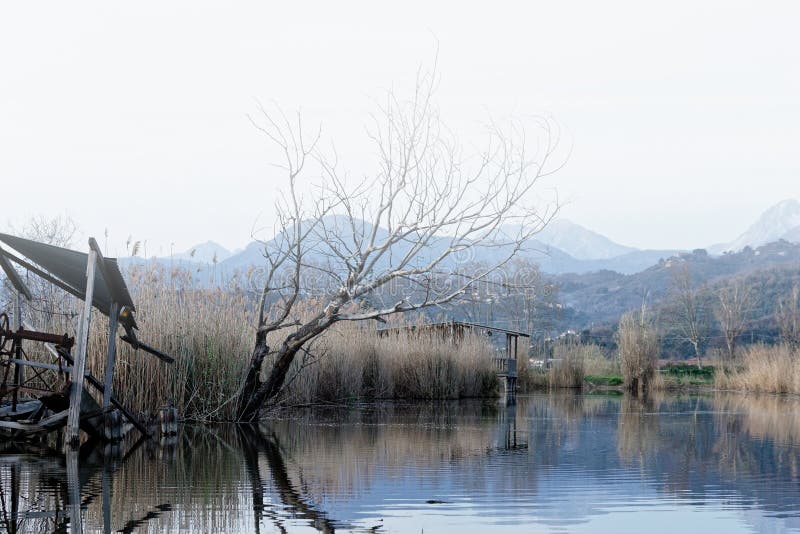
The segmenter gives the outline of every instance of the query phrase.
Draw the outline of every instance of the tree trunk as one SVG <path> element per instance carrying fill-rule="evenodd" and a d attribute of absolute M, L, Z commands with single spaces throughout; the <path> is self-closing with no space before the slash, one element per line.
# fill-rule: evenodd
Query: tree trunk
<path fill-rule="evenodd" d="M 697 365 L 698 369 L 702 369 L 701 357 L 700 352 L 699 343 L 693 341 L 692 344 L 695 352 L 697 363 Z"/>
<path fill-rule="evenodd" d="M 301 348 L 302 344 L 292 345 L 284 344 L 278 354 L 278 356 L 267 380 L 259 385 L 258 387 L 251 395 L 245 411 L 240 413 L 239 420 L 252 422 L 258 420 L 258 413 L 260 409 L 268 400 L 272 399 L 278 395 L 283 385 L 294 358 Z"/>
<path fill-rule="evenodd" d="M 237 420 L 244 421 L 251 421 L 256 418 L 260 405 L 253 402 L 255 394 L 261 385 L 260 374 L 263 361 L 269 351 L 266 341 L 266 332 L 259 332 L 256 336 L 256 342 L 251 359 L 243 387 L 238 400 L 237 415 Z"/>
<path fill-rule="evenodd" d="M 326 330 L 334 321 L 329 318 L 325 319 L 320 318 L 304 325 L 286 339 L 278 352 L 277 357 L 269 376 L 265 382 L 261 382 L 259 378 L 262 363 L 269 350 L 266 344 L 266 334 L 259 334 L 239 402 L 237 420 L 244 422 L 252 422 L 258 419 L 259 411 L 265 403 L 279 394 L 284 384 L 288 372 L 295 357 L 302 347 L 306 343 Z"/>

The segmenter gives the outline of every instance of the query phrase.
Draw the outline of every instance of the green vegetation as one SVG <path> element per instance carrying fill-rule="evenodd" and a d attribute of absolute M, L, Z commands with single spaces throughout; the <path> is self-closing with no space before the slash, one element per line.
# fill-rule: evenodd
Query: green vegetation
<path fill-rule="evenodd" d="M 621 376 L 607 376 L 587 375 L 584 379 L 586 383 L 595 386 L 609 386 L 611 387 L 620 386 L 623 384 L 623 380 Z"/>
<path fill-rule="evenodd" d="M 659 370 L 664 381 L 666 387 L 697 386 L 710 386 L 714 384 L 715 374 L 716 367 L 707 365 L 700 368 L 692 364 L 670 362 L 664 366 Z"/>

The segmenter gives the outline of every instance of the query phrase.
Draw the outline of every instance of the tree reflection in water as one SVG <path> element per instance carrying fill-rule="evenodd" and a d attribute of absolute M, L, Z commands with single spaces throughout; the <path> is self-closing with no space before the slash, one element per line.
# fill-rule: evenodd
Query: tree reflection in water
<path fill-rule="evenodd" d="M 283 505 L 295 512 L 295 517 L 308 520 L 312 526 L 320 532 L 329 533 L 335 532 L 334 524 L 325 513 L 318 510 L 306 500 L 290 481 L 277 436 L 273 433 L 266 435 L 259 425 L 244 425 L 237 427 L 243 455 L 252 487 L 255 531 L 260 533 L 260 517 L 266 517 L 282 532 L 287 532 L 282 518 L 273 512 L 272 508 L 266 505 L 264 499 L 266 484 L 262 475 L 259 460 L 262 456 L 267 460 L 268 468 L 267 477 L 275 487 Z"/>
<path fill-rule="evenodd" d="M 459 521 L 501 530 L 533 523 L 561 528 L 590 523 L 618 507 L 628 513 L 647 498 L 697 512 L 700 505 L 716 514 L 741 511 L 751 529 L 800 527 L 800 402 L 784 398 L 719 395 L 699 396 L 653 396 L 645 400 L 625 396 L 553 394 L 518 398 L 516 406 L 479 402 L 369 405 L 354 408 L 293 410 L 259 426 L 183 427 L 177 438 L 105 450 L 96 448 L 66 459 L 49 450 L 24 451 L 7 447 L 0 455 L 0 529 L 8 532 L 109 531 L 290 532 L 301 526 L 323 532 L 342 530 L 368 531 L 415 529 L 425 520 L 426 530 L 450 530 Z"/>

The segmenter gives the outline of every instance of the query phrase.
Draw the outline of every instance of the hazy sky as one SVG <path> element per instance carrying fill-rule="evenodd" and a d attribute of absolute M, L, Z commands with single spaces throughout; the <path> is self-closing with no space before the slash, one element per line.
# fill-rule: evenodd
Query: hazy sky
<path fill-rule="evenodd" d="M 115 249 L 129 236 L 149 242 L 150 253 L 178 251 L 210 238 L 232 248 L 244 245 L 258 216 L 267 221 L 281 173 L 270 165 L 273 152 L 245 117 L 256 110 L 255 100 L 276 101 L 288 111 L 300 108 L 309 123 L 319 123 L 358 168 L 370 154 L 361 141 L 369 110 L 388 87 L 407 87 L 420 63 L 431 63 L 437 46 L 440 82 L 437 98 L 445 117 L 469 142 L 488 117 L 549 113 L 569 131 L 574 150 L 566 168 L 548 182 L 568 202 L 562 215 L 628 245 L 651 248 L 691 248 L 734 239 L 760 212 L 782 199 L 800 196 L 800 31 L 800 5 L 795 2 L 566 2 L 320 2 L 191 2 L 4 3 L 0 10 L 0 176 L 3 200 L 0 223 L 20 222 L 35 214 L 69 214 L 87 235 L 101 236 L 107 227 Z"/>

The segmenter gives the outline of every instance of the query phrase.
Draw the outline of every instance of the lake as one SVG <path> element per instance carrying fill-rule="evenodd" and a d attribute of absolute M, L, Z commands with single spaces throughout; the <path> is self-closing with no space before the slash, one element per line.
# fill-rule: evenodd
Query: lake
<path fill-rule="evenodd" d="M 795 399 L 715 394 L 704 396 L 656 396 L 646 401 L 620 395 L 559 393 L 518 397 L 515 405 L 484 401 L 441 402 L 412 404 L 391 403 L 295 410 L 255 427 L 228 425 L 208 428 L 182 425 L 178 437 L 139 443 L 129 440 L 118 447 L 66 459 L 8 449 L 0 457 L 0 528 L 13 532 L 169 532 L 456 532 L 460 534 L 491 532 L 771 532 L 800 531 L 800 402 Z"/>

